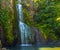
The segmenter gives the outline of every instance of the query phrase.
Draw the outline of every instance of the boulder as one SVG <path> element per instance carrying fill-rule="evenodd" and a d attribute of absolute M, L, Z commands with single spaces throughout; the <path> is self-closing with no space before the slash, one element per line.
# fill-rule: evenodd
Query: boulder
<path fill-rule="evenodd" d="M 2 50 L 8 50 L 10 49 L 2 48 Z"/>
<path fill-rule="evenodd" d="M 6 48 L 2 48 L 2 50 L 8 50 Z"/>

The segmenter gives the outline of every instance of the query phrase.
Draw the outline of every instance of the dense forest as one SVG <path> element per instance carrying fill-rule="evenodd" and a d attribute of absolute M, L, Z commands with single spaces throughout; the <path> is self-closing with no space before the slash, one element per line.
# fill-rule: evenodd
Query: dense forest
<path fill-rule="evenodd" d="M 24 23 L 28 25 L 35 34 L 34 33 L 34 38 L 35 38 L 32 43 L 36 43 L 36 34 L 40 33 L 39 34 L 40 38 L 39 38 L 41 42 L 41 43 L 45 44 L 49 42 L 50 43 L 54 43 L 54 42 L 58 43 L 60 40 L 60 0 L 22 0 L 22 2 L 20 3 L 22 6 L 22 10 L 24 18 Z M 7 46 L 11 46 L 16 44 L 20 44 L 21 42 L 21 38 L 20 34 L 21 32 L 19 30 L 19 25 L 18 21 L 19 23 L 19 18 L 16 6 L 18 4 L 18 0 L 0 0 L 0 40 L 3 46 L 6 45 Z M 33 36 L 33 33 L 32 34 Z"/>
<path fill-rule="evenodd" d="M 46 42 L 48 40 L 56 41 L 60 39 L 60 30 L 59 32 L 60 28 L 60 1 L 58 0 L 30 0 L 32 1 L 26 0 L 28 1 L 24 1 L 26 2 L 21 4 L 23 4 L 23 11 L 25 19 L 24 17 L 24 19 L 26 24 L 32 27 L 38 28 L 43 36 L 44 36 Z M 27 14 L 27 12 L 28 12 L 28 13 Z"/>

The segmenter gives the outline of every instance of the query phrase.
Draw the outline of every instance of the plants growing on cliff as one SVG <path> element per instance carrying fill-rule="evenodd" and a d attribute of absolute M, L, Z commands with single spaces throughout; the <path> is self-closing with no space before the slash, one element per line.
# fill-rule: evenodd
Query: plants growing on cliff
<path fill-rule="evenodd" d="M 28 15 L 28 12 L 29 12 L 29 8 L 25 8 L 27 10 L 25 11 L 26 13 L 24 13 L 24 14 L 26 17 L 25 17 L 25 20 L 28 25 L 32 26 L 32 24 L 31 23 L 35 24 L 33 26 L 35 27 L 38 27 L 43 34 L 46 37 L 47 40 L 49 36 L 51 36 L 50 38 L 52 38 L 53 40 L 58 40 L 60 38 L 59 35 L 60 35 L 60 31 L 59 31 L 60 29 L 59 28 L 60 28 L 60 3 L 59 0 L 33 0 L 34 8 L 36 9 L 34 11 L 35 12 L 33 16 L 33 21 L 30 22 L 28 22 L 28 19 L 27 18 L 29 18 L 29 20 L 32 20 L 32 18 L 30 18 L 30 16 Z M 26 11 L 27 11 L 27 12 Z M 29 14 L 30 14 L 30 13 Z M 27 15 L 28 15 L 28 16 Z M 29 24 L 28 23 L 29 23 Z"/>
<path fill-rule="evenodd" d="M 8 43 L 12 43 L 14 39 L 14 37 L 12 33 L 12 27 L 10 19 L 11 16 L 9 14 L 9 7 L 5 5 L 5 8 L 2 7 L 2 0 L 1 0 L 0 7 L 1 5 L 0 10 L 0 25 L 1 23 L 4 27 L 4 33 L 7 40 L 6 42 Z"/>

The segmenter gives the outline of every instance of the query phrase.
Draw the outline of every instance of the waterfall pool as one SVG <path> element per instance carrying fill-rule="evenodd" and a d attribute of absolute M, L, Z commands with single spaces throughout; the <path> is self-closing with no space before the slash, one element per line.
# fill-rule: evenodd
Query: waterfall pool
<path fill-rule="evenodd" d="M 8 48 L 11 50 L 38 50 L 40 48 L 33 46 L 16 46 L 18 47 L 14 47 Z"/>
<path fill-rule="evenodd" d="M 42 47 L 30 46 L 26 46 L 28 47 L 24 46 L 26 47 L 20 46 L 18 47 L 11 47 L 10 50 L 60 50 L 60 47 Z"/>

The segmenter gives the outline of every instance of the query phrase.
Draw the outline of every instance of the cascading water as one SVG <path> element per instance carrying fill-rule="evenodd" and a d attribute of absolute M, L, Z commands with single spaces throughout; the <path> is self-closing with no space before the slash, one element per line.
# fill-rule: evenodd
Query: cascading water
<path fill-rule="evenodd" d="M 19 16 L 19 28 L 21 32 L 21 46 L 27 46 L 32 45 L 28 43 L 35 38 L 32 37 L 33 35 L 31 31 L 30 27 L 29 27 L 24 23 L 24 19 L 23 15 L 22 10 L 21 0 L 18 0 L 17 9 Z M 31 36 L 31 34 L 32 34 L 32 35 Z"/>

